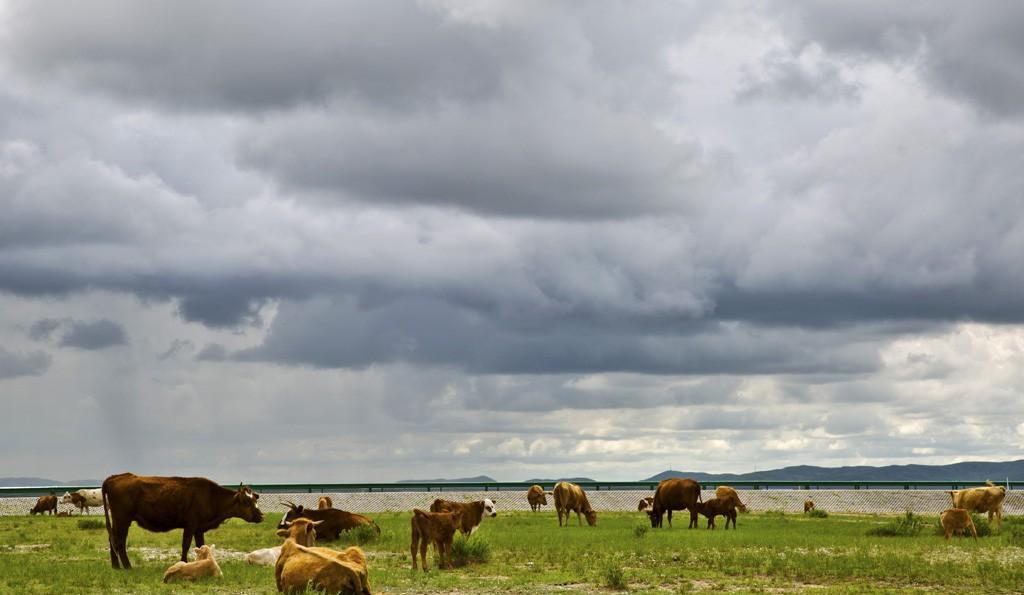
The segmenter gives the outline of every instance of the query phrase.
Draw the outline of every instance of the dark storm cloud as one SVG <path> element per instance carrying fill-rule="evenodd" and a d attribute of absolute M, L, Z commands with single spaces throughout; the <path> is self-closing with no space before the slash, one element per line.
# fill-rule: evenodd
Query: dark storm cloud
<path fill-rule="evenodd" d="M 1024 39 L 1019 33 L 1024 17 L 1024 6 L 1019 3 L 991 1 L 972 3 L 922 0 L 896 3 L 885 2 L 863 3 L 816 0 L 795 5 L 786 3 L 781 11 L 789 16 L 800 40 L 821 44 L 826 50 L 852 57 L 913 62 L 919 58 L 921 67 L 929 80 L 939 89 L 955 97 L 966 99 L 983 111 L 1002 116 L 1020 116 L 1024 111 L 1020 98 L 1024 93 Z"/>
<path fill-rule="evenodd" d="M 38 376 L 45 373 L 53 362 L 50 355 L 41 351 L 25 352 L 9 351 L 0 346 L 0 379 L 7 379 L 25 376 Z"/>

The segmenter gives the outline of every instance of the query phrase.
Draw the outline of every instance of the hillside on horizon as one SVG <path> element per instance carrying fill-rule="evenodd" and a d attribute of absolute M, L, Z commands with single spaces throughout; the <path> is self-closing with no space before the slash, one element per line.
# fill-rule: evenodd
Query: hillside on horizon
<path fill-rule="evenodd" d="M 1006 462 L 963 462 L 946 465 L 930 465 L 910 464 L 906 465 L 826 467 L 802 465 L 739 474 L 694 472 L 667 470 L 647 478 L 641 481 L 658 481 L 672 477 L 687 477 L 700 481 L 722 482 L 727 481 L 795 481 L 799 482 L 816 481 L 947 481 L 983 483 L 987 480 L 997 482 L 1024 478 L 1024 459 Z"/>

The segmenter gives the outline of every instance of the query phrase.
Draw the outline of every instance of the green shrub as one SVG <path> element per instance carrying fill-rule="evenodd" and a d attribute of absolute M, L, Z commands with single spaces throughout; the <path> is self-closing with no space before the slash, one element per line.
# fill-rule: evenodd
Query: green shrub
<path fill-rule="evenodd" d="M 490 547 L 488 542 L 479 538 L 473 539 L 469 539 L 459 534 L 453 541 L 451 552 L 451 558 L 452 564 L 456 567 L 460 567 L 475 563 L 485 563 L 489 561 L 490 557 Z"/>
<path fill-rule="evenodd" d="M 601 572 L 601 577 L 603 585 L 609 588 L 617 590 L 622 590 L 626 589 L 627 585 L 625 578 L 625 573 L 621 567 L 612 562 L 605 566 Z"/>
<path fill-rule="evenodd" d="M 97 530 L 105 528 L 105 523 L 103 520 L 95 519 L 80 519 L 76 522 L 79 529 L 88 530 Z"/>
<path fill-rule="evenodd" d="M 350 530 L 349 532 L 352 539 L 360 546 L 376 541 L 379 537 L 378 530 L 375 526 L 369 525 L 360 525 Z"/>
<path fill-rule="evenodd" d="M 634 537 L 638 538 L 643 538 L 647 533 L 648 529 L 648 525 L 643 523 L 636 523 L 633 528 L 633 533 Z"/>
<path fill-rule="evenodd" d="M 893 520 L 883 525 L 869 529 L 865 534 L 873 536 L 911 537 L 919 535 L 926 526 L 926 522 L 919 516 L 908 510 L 903 517 Z"/>
<path fill-rule="evenodd" d="M 812 518 L 828 518 L 828 513 L 820 508 L 815 508 L 810 510 L 807 515 Z"/>
<path fill-rule="evenodd" d="M 1024 547 L 1024 526 L 1014 524 L 1008 526 L 1008 535 L 1007 539 L 1009 544 L 1018 547 Z"/>

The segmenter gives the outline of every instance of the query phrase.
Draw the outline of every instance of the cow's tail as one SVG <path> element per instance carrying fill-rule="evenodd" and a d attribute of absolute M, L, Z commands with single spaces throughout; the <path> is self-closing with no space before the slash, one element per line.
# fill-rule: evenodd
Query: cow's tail
<path fill-rule="evenodd" d="M 105 481 L 101 487 L 101 496 L 105 520 L 105 525 L 108 537 L 108 544 L 112 555 L 116 555 L 115 550 L 112 526 L 110 518 L 107 487 Z"/>

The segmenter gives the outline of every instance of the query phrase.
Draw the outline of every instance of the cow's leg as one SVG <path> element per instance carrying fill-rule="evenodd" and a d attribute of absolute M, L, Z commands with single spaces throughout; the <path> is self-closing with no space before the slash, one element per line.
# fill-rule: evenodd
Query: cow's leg
<path fill-rule="evenodd" d="M 198 548 L 205 545 L 205 540 L 204 533 L 200 531 L 196 531 L 194 535 L 195 546 Z"/>
<path fill-rule="evenodd" d="M 577 510 L 576 513 L 577 514 L 578 526 L 582 526 L 581 514 L 579 510 Z"/>
<path fill-rule="evenodd" d="M 417 570 L 417 557 L 419 541 L 419 534 L 414 523 L 412 527 L 411 540 L 411 544 L 410 548 L 412 560 L 412 568 L 414 571 Z"/>
<path fill-rule="evenodd" d="M 975 542 L 977 542 L 977 534 L 976 529 L 973 523 L 972 522 L 969 526 L 969 527 L 974 538 Z"/>
<path fill-rule="evenodd" d="M 108 544 L 112 568 L 115 569 L 120 569 L 120 564 L 117 552 L 117 547 L 116 526 L 111 523 L 108 523 Z"/>
<path fill-rule="evenodd" d="M 193 530 L 189 527 L 185 527 L 183 530 L 181 562 L 188 562 L 187 554 L 192 542 L 193 536 Z"/>
<path fill-rule="evenodd" d="M 690 523 L 689 528 L 698 528 L 698 515 L 696 511 L 690 509 Z"/>
<path fill-rule="evenodd" d="M 672 509 L 668 509 L 667 514 L 669 526 L 671 529 L 672 525 Z"/>
<path fill-rule="evenodd" d="M 116 528 L 115 535 L 115 544 L 116 552 L 124 569 L 131 569 L 131 565 L 127 553 L 127 538 L 130 526 L 130 521 L 123 526 L 124 527 L 119 526 Z"/>

